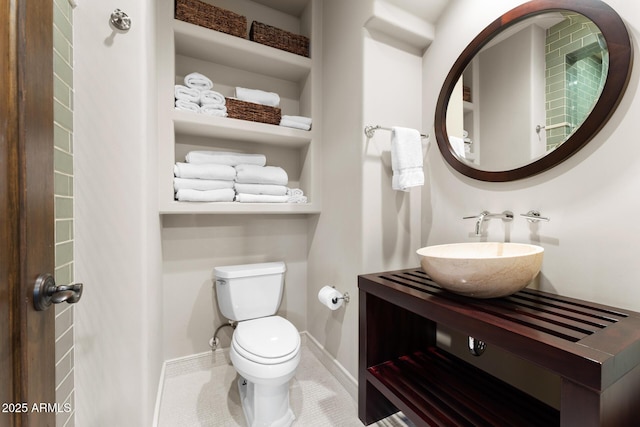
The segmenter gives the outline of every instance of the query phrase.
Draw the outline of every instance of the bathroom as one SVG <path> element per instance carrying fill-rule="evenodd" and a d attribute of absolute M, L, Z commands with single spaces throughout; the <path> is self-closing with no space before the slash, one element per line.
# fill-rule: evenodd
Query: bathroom
<path fill-rule="evenodd" d="M 432 136 L 424 159 L 425 185 L 403 194 L 390 189 L 389 133 L 381 131 L 369 140 L 362 132 L 365 125 L 406 126 L 433 135 L 437 100 L 445 78 L 460 53 L 488 23 L 525 1 L 479 2 L 468 0 L 433 1 L 387 0 L 308 0 L 318 5 L 321 40 L 312 40 L 321 62 L 314 74 L 314 130 L 320 138 L 315 196 L 320 212 L 284 214 L 159 214 L 158 141 L 165 137 L 158 113 L 159 54 L 156 15 L 166 2 L 121 0 L 99 2 L 55 0 L 54 17 L 62 35 L 73 33 L 72 48 L 56 57 L 64 69 L 56 71 L 74 93 L 71 101 L 57 101 L 57 118 L 73 140 L 73 152 L 63 160 L 73 163 L 73 192 L 62 198 L 74 200 L 72 249 L 57 273 L 70 269 L 69 278 L 86 284 L 82 302 L 58 313 L 57 345 L 61 347 L 59 401 L 73 400 L 73 414 L 58 414 L 59 425 L 98 426 L 152 426 L 164 362 L 210 351 L 209 342 L 215 328 L 225 322 L 213 303 L 212 274 L 214 266 L 282 260 L 287 266 L 285 293 L 280 313 L 327 356 L 325 361 L 355 394 L 358 365 L 358 275 L 417 266 L 416 248 L 443 243 L 475 241 L 472 223 L 461 218 L 483 211 L 525 213 L 533 209 L 552 219 L 534 228 L 525 220 L 517 217 L 506 230 L 499 221 L 489 222 L 483 240 L 533 242 L 544 247 L 545 255 L 539 286 L 542 290 L 640 312 L 640 288 L 634 285 L 640 272 L 631 240 L 640 233 L 640 223 L 632 215 L 640 209 L 640 200 L 634 196 L 640 183 L 640 161 L 633 118 L 639 115 L 637 68 L 613 117 L 585 147 L 562 163 L 539 175 L 511 182 L 485 182 L 466 178 L 447 166 Z M 606 0 L 625 21 L 635 47 L 638 43 L 640 8 L 634 1 Z M 353 296 L 340 310 L 331 311 L 317 302 L 317 292 L 327 284 Z M 132 17 L 131 31 L 118 33 L 109 26 L 109 15 L 118 7 Z M 230 334 L 223 329 L 220 346 L 229 347 Z"/>

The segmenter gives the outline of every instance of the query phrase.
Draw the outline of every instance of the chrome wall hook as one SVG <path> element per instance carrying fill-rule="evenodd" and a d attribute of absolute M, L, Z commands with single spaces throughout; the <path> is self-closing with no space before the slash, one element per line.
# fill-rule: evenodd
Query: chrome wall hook
<path fill-rule="evenodd" d="M 122 31 L 128 31 L 131 27 L 131 19 L 126 13 L 119 9 L 115 9 L 112 13 L 110 19 L 110 24 L 115 28 Z"/>

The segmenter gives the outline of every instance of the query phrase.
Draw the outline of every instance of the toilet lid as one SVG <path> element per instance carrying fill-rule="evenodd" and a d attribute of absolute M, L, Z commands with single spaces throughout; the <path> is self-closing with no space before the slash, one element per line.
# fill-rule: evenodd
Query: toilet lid
<path fill-rule="evenodd" d="M 279 316 L 270 316 L 270 317 L 254 319 L 246 321 L 239 322 L 233 335 L 233 341 L 237 344 L 236 348 L 243 356 L 260 363 L 265 363 L 270 364 L 281 363 L 288 360 L 295 355 L 299 348 L 300 344 L 300 337 L 296 328 L 287 320 Z"/>

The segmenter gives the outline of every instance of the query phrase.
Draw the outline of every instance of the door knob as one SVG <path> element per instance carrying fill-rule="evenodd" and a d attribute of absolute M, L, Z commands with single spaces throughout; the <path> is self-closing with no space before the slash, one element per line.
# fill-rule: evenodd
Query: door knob
<path fill-rule="evenodd" d="M 42 311 L 47 309 L 52 303 L 56 304 L 66 302 L 70 304 L 78 302 L 82 295 L 83 287 L 83 283 L 77 283 L 70 285 L 64 285 L 56 286 L 54 277 L 49 273 L 39 275 L 34 286 L 33 298 L 35 310 Z"/>

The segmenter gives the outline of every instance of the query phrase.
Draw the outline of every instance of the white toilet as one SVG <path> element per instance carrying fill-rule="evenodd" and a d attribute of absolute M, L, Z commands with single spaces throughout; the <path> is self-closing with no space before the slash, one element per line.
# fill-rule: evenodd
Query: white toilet
<path fill-rule="evenodd" d="M 284 284 L 285 263 L 281 262 L 239 265 L 218 267 L 214 268 L 217 300 L 220 310 L 225 317 L 238 323 L 233 335 L 230 351 L 230 356 L 232 363 L 239 375 L 238 384 L 243 410 L 249 427 L 279 427 L 290 426 L 295 418 L 289 402 L 289 381 L 294 375 L 300 360 L 300 336 L 295 326 L 285 319 L 275 315 L 281 302 Z"/>

